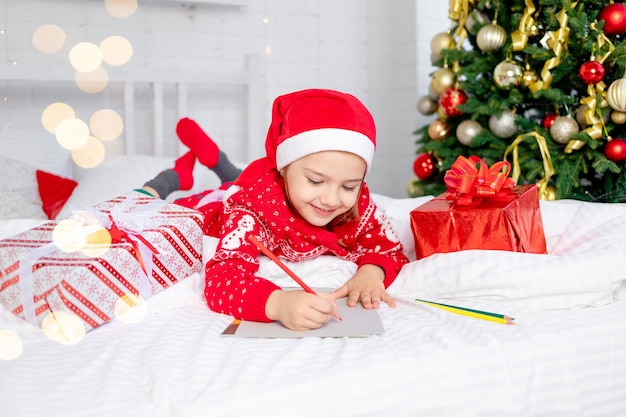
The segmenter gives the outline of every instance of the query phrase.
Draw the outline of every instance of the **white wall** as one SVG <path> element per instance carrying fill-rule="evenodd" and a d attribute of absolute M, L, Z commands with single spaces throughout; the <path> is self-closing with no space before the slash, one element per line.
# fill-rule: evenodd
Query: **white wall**
<path fill-rule="evenodd" d="M 74 75 L 67 57 L 70 48 L 79 41 L 99 42 L 111 35 L 122 35 L 132 42 L 135 54 L 130 62 L 119 68 L 107 67 L 113 79 L 122 80 L 155 73 L 176 77 L 194 77 L 209 73 L 231 74 L 245 70 L 245 55 L 257 55 L 259 95 L 253 107 L 258 113 L 257 126 L 250 126 L 258 143 L 251 153 L 261 156 L 272 101 L 277 95 L 301 88 L 322 87 L 347 91 L 362 99 L 374 114 L 378 128 L 378 152 L 368 181 L 372 191 L 398 197 L 406 197 L 406 184 L 413 178 L 412 163 L 416 151 L 412 131 L 427 122 L 415 109 L 416 98 L 427 92 L 430 71 L 430 39 L 438 32 L 447 29 L 447 2 L 407 0 L 238 0 L 245 7 L 230 7 L 169 0 L 140 0 L 138 11 L 126 19 L 116 19 L 107 13 L 103 0 L 0 0 L 0 26 L 5 32 L 0 37 L 0 79 L 0 132 L 26 132 L 54 137 L 40 126 L 41 111 L 50 103 L 63 100 L 77 109 L 77 116 L 87 120 L 96 109 L 107 107 L 123 112 L 123 83 L 112 83 L 101 93 L 85 94 L 72 83 Z M 188 115 L 196 119 L 235 160 L 247 160 L 249 154 L 245 140 L 247 133 L 242 105 L 244 89 L 233 86 L 217 88 L 196 88 L 189 90 Z M 134 134 L 145 139 L 137 149 L 138 153 L 151 153 L 151 144 L 147 139 L 152 135 L 149 84 L 138 83 L 135 95 L 138 103 Z M 62 52 L 48 55 L 40 52 L 31 44 L 32 35 L 39 26 L 48 23 L 60 25 L 68 37 Z M 173 155 L 178 152 L 174 129 L 178 117 L 175 86 L 165 86 L 164 93 L 166 108 L 163 117 L 166 153 Z M 107 145 L 110 153 L 121 152 L 125 143 L 123 138 Z"/>

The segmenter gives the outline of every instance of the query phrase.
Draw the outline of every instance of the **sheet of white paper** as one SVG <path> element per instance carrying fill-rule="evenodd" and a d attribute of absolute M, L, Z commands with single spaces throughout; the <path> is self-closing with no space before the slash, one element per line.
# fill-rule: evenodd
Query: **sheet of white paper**
<path fill-rule="evenodd" d="M 347 307 L 347 297 L 337 300 L 338 312 L 342 319 L 341 321 L 335 318 L 324 324 L 321 328 L 303 331 L 296 331 L 288 329 L 279 322 L 265 323 L 248 321 L 234 322 L 226 328 L 222 335 L 227 336 L 254 338 L 291 338 L 314 337 L 365 337 L 384 333 L 384 327 L 377 309 L 364 309 L 360 303 L 355 307 Z"/>

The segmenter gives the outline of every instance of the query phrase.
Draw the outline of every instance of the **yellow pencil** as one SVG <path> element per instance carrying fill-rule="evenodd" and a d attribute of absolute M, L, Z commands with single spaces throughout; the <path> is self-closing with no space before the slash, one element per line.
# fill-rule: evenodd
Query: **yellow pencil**
<path fill-rule="evenodd" d="M 507 316 L 503 316 L 485 312 L 481 312 L 477 310 L 465 309 L 465 308 L 450 306 L 418 299 L 415 300 L 415 301 L 434 307 L 438 308 L 457 314 L 484 320 L 498 323 L 508 325 L 516 325 L 515 320 Z"/>

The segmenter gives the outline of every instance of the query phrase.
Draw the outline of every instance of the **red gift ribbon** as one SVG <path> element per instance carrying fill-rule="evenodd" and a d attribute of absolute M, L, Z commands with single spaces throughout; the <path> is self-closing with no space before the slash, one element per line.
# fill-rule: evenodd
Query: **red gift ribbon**
<path fill-rule="evenodd" d="M 148 274 L 139 246 L 138 242 L 135 241 L 135 239 L 139 240 L 151 251 L 155 254 L 158 254 L 158 250 L 146 239 L 142 236 L 138 234 L 131 234 L 136 239 L 130 238 L 130 233 L 120 229 L 118 227 L 110 215 L 109 218 L 111 225 L 108 230 L 111 236 L 112 243 L 117 243 L 126 242 L 130 244 L 135 250 L 139 264 L 146 275 Z"/>
<path fill-rule="evenodd" d="M 509 194 L 515 184 L 513 180 L 508 177 L 511 167 L 509 161 L 500 161 L 494 164 L 490 167 L 478 156 L 473 155 L 468 158 L 463 156 L 459 156 L 452 166 L 445 174 L 444 179 L 447 189 L 445 194 L 447 199 L 454 199 L 458 205 L 474 205 L 479 204 L 482 199 L 486 197 L 491 197 L 502 194 Z"/>

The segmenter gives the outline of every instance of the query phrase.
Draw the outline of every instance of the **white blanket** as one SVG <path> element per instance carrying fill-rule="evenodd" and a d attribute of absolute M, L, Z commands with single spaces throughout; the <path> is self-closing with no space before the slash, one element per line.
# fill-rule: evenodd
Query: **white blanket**
<path fill-rule="evenodd" d="M 618 204 L 595 204 L 571 201 L 541 202 L 549 255 L 536 255 L 497 251 L 468 251 L 435 255 L 406 265 L 389 291 L 399 301 L 396 309 L 383 305 L 379 310 L 386 332 L 382 335 L 359 339 L 239 339 L 219 336 L 232 318 L 209 311 L 202 295 L 203 277 L 197 273 L 146 302 L 146 315 L 135 324 L 116 320 L 92 331 L 74 345 L 62 345 L 47 338 L 41 330 L 0 309 L 0 357 L 8 348 L 6 334 L 18 335 L 23 351 L 15 360 L 0 359 L 0 415 L 27 417 L 52 416 L 66 417 L 103 416 L 330 416 L 537 417 L 541 416 L 610 417 L 626 415 L 626 363 L 619 352 L 626 352 L 626 309 L 623 254 L 626 247 L 626 206 Z M 352 264 L 327 256 L 290 266 L 312 286 L 333 287 L 341 285 L 355 271 Z M 429 199 L 396 199 L 374 196 L 397 229 L 409 255 L 413 248 L 407 212 Z M 518 326 L 507 326 L 457 315 L 413 302 L 417 297 L 515 316 Z M 276 265 L 263 258 L 261 272 L 280 285 L 294 286 Z M 0 232 L 18 232 L 20 224 L 0 222 Z M 205 238 L 205 257 L 210 256 L 216 240 Z M 20 227 L 33 227 L 30 221 Z"/>

